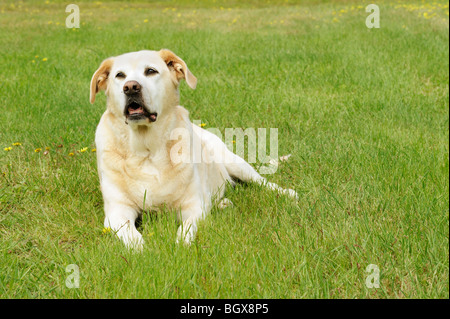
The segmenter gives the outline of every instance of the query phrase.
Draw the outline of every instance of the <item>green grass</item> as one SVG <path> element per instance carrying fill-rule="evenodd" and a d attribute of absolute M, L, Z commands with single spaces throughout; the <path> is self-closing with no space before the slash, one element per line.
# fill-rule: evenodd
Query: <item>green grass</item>
<path fill-rule="evenodd" d="M 364 25 L 367 14 L 359 1 L 308 1 L 299 3 L 292 1 L 224 1 L 95 3 L 79 2 L 82 26 L 76 31 L 65 28 L 65 2 L 0 2 L 0 172 L 0 298 L 449 298 L 449 62 L 448 1 L 380 1 L 381 29 L 369 29 Z M 96 169 L 94 131 L 106 104 L 102 93 L 93 106 L 88 103 L 90 77 L 104 58 L 135 50 L 169 48 L 182 57 L 199 80 L 197 90 L 191 91 L 184 83 L 181 88 L 181 102 L 190 112 L 192 120 L 201 120 L 212 128 L 278 128 L 279 155 L 293 154 L 269 179 L 299 192 L 299 204 L 255 185 L 242 185 L 226 190 L 235 207 L 222 210 L 215 209 L 200 226 L 196 242 L 190 247 L 175 244 L 177 226 L 174 212 L 146 213 L 139 228 L 147 242 L 142 253 L 129 252 L 112 234 L 103 234 L 103 206 Z M 67 265 L 78 264 L 80 271 L 80 289 L 66 288 Z M 368 289 L 365 284 L 369 263 L 380 268 L 380 288 Z"/>

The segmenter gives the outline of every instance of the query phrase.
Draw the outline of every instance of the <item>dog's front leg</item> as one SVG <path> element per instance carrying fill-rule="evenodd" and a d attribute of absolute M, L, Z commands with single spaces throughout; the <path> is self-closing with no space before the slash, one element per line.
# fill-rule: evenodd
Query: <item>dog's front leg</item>
<path fill-rule="evenodd" d="M 113 232 L 123 241 L 128 248 L 133 248 L 141 251 L 144 241 L 141 234 L 137 230 L 135 226 L 135 221 L 138 217 L 138 213 L 131 207 L 121 204 L 114 204 L 113 203 L 105 205 L 105 215 L 104 227 L 110 227 Z"/>
<path fill-rule="evenodd" d="M 195 201 L 190 203 L 182 205 L 181 210 L 181 224 L 178 229 L 177 234 L 177 238 L 176 242 L 184 241 L 186 244 L 190 244 L 195 238 L 196 232 L 197 234 L 198 221 L 204 217 L 203 206 L 200 201 Z"/>

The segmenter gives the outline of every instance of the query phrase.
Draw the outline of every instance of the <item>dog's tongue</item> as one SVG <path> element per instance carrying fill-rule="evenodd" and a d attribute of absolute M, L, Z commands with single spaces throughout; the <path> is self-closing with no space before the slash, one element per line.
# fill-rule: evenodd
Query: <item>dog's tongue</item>
<path fill-rule="evenodd" d="M 136 114 L 140 114 L 143 113 L 143 108 L 141 107 L 137 107 L 139 108 L 129 108 L 128 110 L 130 115 Z"/>

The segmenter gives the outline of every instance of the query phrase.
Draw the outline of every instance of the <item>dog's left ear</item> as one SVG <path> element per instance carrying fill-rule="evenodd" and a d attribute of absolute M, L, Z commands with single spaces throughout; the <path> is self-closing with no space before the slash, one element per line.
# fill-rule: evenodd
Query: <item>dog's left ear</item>
<path fill-rule="evenodd" d="M 106 84 L 113 62 L 113 58 L 109 58 L 105 60 L 104 60 L 94 74 L 91 80 L 90 87 L 90 102 L 92 105 L 95 101 L 95 97 L 99 90 L 106 90 L 107 85 Z"/>
<path fill-rule="evenodd" d="M 166 64 L 173 73 L 174 71 L 178 84 L 183 77 L 190 88 L 195 89 L 197 84 L 197 79 L 189 70 L 185 62 L 171 51 L 167 49 L 160 49 L 159 54 Z"/>

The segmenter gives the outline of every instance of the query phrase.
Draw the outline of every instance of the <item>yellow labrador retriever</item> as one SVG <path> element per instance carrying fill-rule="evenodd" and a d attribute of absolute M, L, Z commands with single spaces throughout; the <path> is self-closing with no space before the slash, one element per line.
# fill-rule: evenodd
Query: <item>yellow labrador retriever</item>
<path fill-rule="evenodd" d="M 128 247 L 141 249 L 144 241 L 135 226 L 135 221 L 144 209 L 156 209 L 163 204 L 178 211 L 181 221 L 177 236 L 177 241 L 191 242 L 195 237 L 198 220 L 204 217 L 223 196 L 226 182 L 233 183 L 233 177 L 246 182 L 255 182 L 291 196 L 298 197 L 294 190 L 285 190 L 263 178 L 244 160 L 229 150 L 219 137 L 191 123 L 187 109 L 179 105 L 179 84 L 183 78 L 191 89 L 195 89 L 197 80 L 184 61 L 169 50 L 163 49 L 159 51 L 143 51 L 128 53 L 104 60 L 94 74 L 90 86 L 90 102 L 94 104 L 96 93 L 104 89 L 107 97 L 107 106 L 98 126 L 95 137 L 99 178 L 104 201 L 105 218 L 104 225 L 111 228 Z"/>

